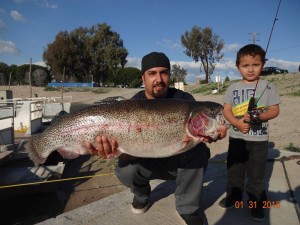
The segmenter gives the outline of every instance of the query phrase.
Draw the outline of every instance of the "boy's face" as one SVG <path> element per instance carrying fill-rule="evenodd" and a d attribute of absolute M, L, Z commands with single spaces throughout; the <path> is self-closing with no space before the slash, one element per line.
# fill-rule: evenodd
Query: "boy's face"
<path fill-rule="evenodd" d="M 237 67 L 244 80 L 248 82 L 252 82 L 258 79 L 260 75 L 262 69 L 264 65 L 259 55 L 254 56 L 254 57 L 250 55 L 243 55 L 245 56 L 241 56 L 239 65 L 237 65 Z"/>

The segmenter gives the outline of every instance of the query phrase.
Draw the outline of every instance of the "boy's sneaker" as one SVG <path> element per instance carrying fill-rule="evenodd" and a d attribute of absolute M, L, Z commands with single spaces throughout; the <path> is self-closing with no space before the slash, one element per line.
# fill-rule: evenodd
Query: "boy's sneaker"
<path fill-rule="evenodd" d="M 224 198 L 219 202 L 219 206 L 224 209 L 229 209 L 233 207 L 235 203 L 236 202 L 229 198 L 224 197 L 226 198 Z"/>
<path fill-rule="evenodd" d="M 202 219 L 201 216 L 196 213 L 192 213 L 194 214 L 182 214 L 180 215 L 187 225 L 202 225 L 204 224 Z"/>
<path fill-rule="evenodd" d="M 260 207 L 256 208 L 252 208 L 251 211 L 251 219 L 255 220 L 256 221 L 263 221 L 265 220 L 265 216 L 264 209 Z"/>
<path fill-rule="evenodd" d="M 142 214 L 146 212 L 150 207 L 150 203 L 148 201 L 144 203 L 138 202 L 134 196 L 133 201 L 131 205 L 131 209 L 134 214 Z"/>

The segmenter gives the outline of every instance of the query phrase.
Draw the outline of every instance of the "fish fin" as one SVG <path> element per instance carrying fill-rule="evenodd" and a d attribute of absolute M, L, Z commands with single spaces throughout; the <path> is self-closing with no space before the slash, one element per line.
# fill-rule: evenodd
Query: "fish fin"
<path fill-rule="evenodd" d="M 183 141 L 183 145 L 184 147 L 189 144 L 189 143 L 192 139 L 192 137 L 191 137 L 187 135 L 186 135 Z"/>
<path fill-rule="evenodd" d="M 41 157 L 37 152 L 37 150 L 35 144 L 36 140 L 41 136 L 39 134 L 35 134 L 37 135 L 32 136 L 29 140 L 24 146 L 25 150 L 28 154 L 29 158 L 33 161 L 34 165 L 37 166 L 44 163 L 46 160 L 46 159 Z"/>
<path fill-rule="evenodd" d="M 63 158 L 72 159 L 79 157 L 81 154 L 77 152 L 73 151 L 70 151 L 66 149 L 60 149 L 56 151 L 60 152 L 59 153 Z"/>

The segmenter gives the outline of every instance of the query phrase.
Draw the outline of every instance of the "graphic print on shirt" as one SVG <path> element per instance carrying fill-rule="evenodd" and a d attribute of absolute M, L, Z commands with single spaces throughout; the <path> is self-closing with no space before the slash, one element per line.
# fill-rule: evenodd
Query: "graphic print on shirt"
<path fill-rule="evenodd" d="M 254 89 L 252 88 L 250 89 L 241 89 L 233 90 L 233 106 L 232 110 L 233 114 L 237 119 L 242 118 L 247 111 L 248 109 L 250 99 L 253 95 L 254 93 Z M 248 133 L 248 135 L 253 136 L 258 136 L 267 135 L 268 133 L 268 123 L 266 122 L 259 122 L 255 124 L 251 124 L 251 127 Z M 255 97 L 256 108 L 259 112 L 263 112 L 265 110 L 265 106 L 264 105 L 260 105 L 257 102 L 260 98 L 256 96 Z M 238 129 L 234 127 L 233 129 L 238 132 Z"/>

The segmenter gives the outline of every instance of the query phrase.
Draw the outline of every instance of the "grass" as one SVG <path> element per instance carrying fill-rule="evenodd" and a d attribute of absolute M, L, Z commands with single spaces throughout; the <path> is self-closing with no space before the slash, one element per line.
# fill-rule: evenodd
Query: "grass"
<path fill-rule="evenodd" d="M 296 152 L 300 152 L 300 148 L 293 145 L 295 144 L 291 143 L 285 148 L 287 151 Z"/>
<path fill-rule="evenodd" d="M 190 93 L 195 94 L 200 93 L 206 95 L 212 94 L 212 90 L 216 89 L 218 88 L 217 83 L 209 83 L 207 84 L 200 84 L 198 87 L 191 90 Z M 225 83 L 222 88 L 221 84 L 219 87 L 220 88 L 218 92 L 215 94 L 221 94 L 221 95 L 225 93 L 227 89 L 230 84 L 235 82 L 237 81 L 228 81 L 230 82 L 225 82 Z"/>
<path fill-rule="evenodd" d="M 94 87 L 93 88 L 89 87 L 75 87 L 71 88 L 67 87 L 65 87 L 63 88 L 64 92 L 87 92 L 100 93 L 106 93 L 110 91 L 111 90 L 110 88 Z M 63 89 L 60 87 L 46 87 L 45 86 L 44 91 L 60 91 Z"/>
<path fill-rule="evenodd" d="M 300 95 L 300 90 L 299 90 L 292 92 L 288 93 L 288 95 L 299 97 Z"/>
<path fill-rule="evenodd" d="M 279 74 L 267 76 L 262 76 L 261 79 L 270 81 L 272 84 L 276 86 L 279 92 L 280 96 L 289 95 L 289 96 L 300 97 L 300 77 L 298 73 L 294 73 L 296 74 Z M 207 84 L 202 84 L 198 85 L 189 91 L 192 94 L 200 93 L 206 95 L 207 95 L 211 94 L 212 90 L 217 88 L 217 83 L 211 83 Z M 230 84 L 231 84 L 238 81 L 239 80 L 235 80 L 231 81 L 226 81 L 221 89 L 215 94 L 222 95 L 223 95 Z"/>

